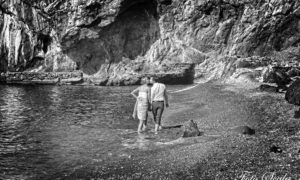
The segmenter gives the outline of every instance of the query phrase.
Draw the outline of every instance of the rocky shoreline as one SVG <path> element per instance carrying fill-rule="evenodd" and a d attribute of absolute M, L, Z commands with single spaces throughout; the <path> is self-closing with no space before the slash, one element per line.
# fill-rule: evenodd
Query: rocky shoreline
<path fill-rule="evenodd" d="M 104 78 L 100 81 L 99 78 L 93 79 L 93 77 L 87 76 L 81 71 L 65 72 L 13 72 L 1 73 L 0 78 L 0 82 L 3 84 L 22 84 L 57 85 L 89 85 L 112 86 L 119 86 L 136 85 L 140 85 L 143 78 L 147 76 L 152 76 L 158 78 L 159 81 L 168 84 L 192 84 L 194 79 L 194 64 L 182 63 L 177 63 L 165 67 L 165 70 L 151 71 L 144 73 L 129 73 L 119 74 L 115 76 L 108 78 Z"/>
<path fill-rule="evenodd" d="M 78 84 L 83 82 L 83 76 L 82 72 L 8 72 L 6 73 L 2 73 L 1 76 L 1 82 L 5 84 L 32 84 L 47 85 L 52 84 L 50 85 L 63 84 L 70 84 L 70 85 L 74 84 Z"/>

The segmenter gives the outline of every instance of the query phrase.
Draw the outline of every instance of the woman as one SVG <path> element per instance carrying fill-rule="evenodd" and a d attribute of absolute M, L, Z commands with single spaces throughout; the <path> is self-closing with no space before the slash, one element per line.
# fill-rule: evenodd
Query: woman
<path fill-rule="evenodd" d="M 131 94 L 137 99 L 134 110 L 133 114 L 133 118 L 137 118 L 139 119 L 139 123 L 137 131 L 139 133 L 145 130 L 146 128 L 147 121 L 148 109 L 150 109 L 150 94 L 151 90 L 150 81 L 150 77 L 149 79 L 148 77 L 144 79 L 145 82 L 146 83 L 132 91 Z"/>

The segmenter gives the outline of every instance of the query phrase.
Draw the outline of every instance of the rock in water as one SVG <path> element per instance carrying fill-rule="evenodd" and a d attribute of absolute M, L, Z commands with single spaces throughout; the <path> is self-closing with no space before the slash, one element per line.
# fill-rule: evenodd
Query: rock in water
<path fill-rule="evenodd" d="M 295 82 L 294 81 L 290 87 L 289 86 L 285 95 L 285 99 L 289 102 L 288 103 L 300 106 L 300 79 L 297 79 Z"/>
<path fill-rule="evenodd" d="M 247 135 L 251 135 L 255 134 L 255 130 L 247 126 L 237 126 L 239 127 L 235 127 L 233 130 L 238 133 Z"/>
<path fill-rule="evenodd" d="M 182 138 L 183 137 L 191 137 L 200 136 L 201 134 L 201 133 L 198 128 L 197 124 L 192 120 L 190 120 L 184 124 L 183 127 L 184 130 Z"/>
<path fill-rule="evenodd" d="M 278 92 L 278 87 L 273 86 L 265 84 L 261 84 L 263 85 L 259 85 L 261 86 L 259 87 L 260 91 L 271 92 L 275 92 L 273 93 Z"/>
<path fill-rule="evenodd" d="M 292 81 L 290 77 L 284 72 L 281 71 L 277 69 L 275 69 L 274 76 L 275 83 L 279 86 L 277 87 L 285 90 L 286 89 L 286 85 L 290 83 Z"/>

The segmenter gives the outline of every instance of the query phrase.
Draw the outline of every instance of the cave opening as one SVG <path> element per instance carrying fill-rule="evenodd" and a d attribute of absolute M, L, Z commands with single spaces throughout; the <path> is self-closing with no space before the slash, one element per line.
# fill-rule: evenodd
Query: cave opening
<path fill-rule="evenodd" d="M 94 74 L 100 71 L 102 65 L 116 63 L 120 62 L 125 58 L 133 60 L 140 56 L 144 56 L 154 42 L 160 38 L 160 31 L 158 21 L 157 5 L 156 1 L 150 0 L 126 0 L 121 5 L 120 11 L 113 23 L 99 31 L 99 38 L 95 39 L 85 39 L 76 44 L 69 54 L 83 72 L 90 75 Z"/>
<path fill-rule="evenodd" d="M 158 18 L 157 7 L 156 1 L 146 0 L 148 1 L 138 1 L 140 2 L 131 1 L 130 6 L 126 5 L 122 8 L 120 13 L 117 17 L 115 23 L 110 27 L 108 29 L 110 36 L 106 36 L 105 42 L 112 42 L 106 44 L 109 49 L 109 51 L 114 58 L 113 61 L 118 63 L 122 57 L 128 58 L 133 60 L 138 56 L 143 56 L 154 42 L 160 37 L 159 30 Z M 120 51 L 116 50 L 117 46 Z"/>

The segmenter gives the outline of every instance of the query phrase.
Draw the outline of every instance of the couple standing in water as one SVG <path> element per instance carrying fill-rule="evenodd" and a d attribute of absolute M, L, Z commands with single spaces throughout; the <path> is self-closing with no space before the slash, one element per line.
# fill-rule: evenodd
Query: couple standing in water
<path fill-rule="evenodd" d="M 144 79 L 145 83 L 143 85 L 133 90 L 131 94 L 137 99 L 134 110 L 133 117 L 139 119 L 138 132 L 139 133 L 146 130 L 147 123 L 148 111 L 152 111 L 153 117 L 155 124 L 155 128 L 154 130 L 157 135 L 158 131 L 162 129 L 161 122 L 161 118 L 164 110 L 164 106 L 169 107 L 168 100 L 168 98 L 166 90 L 166 86 L 162 83 L 157 82 L 157 79 L 156 79 L 152 77 L 147 77 Z"/>

